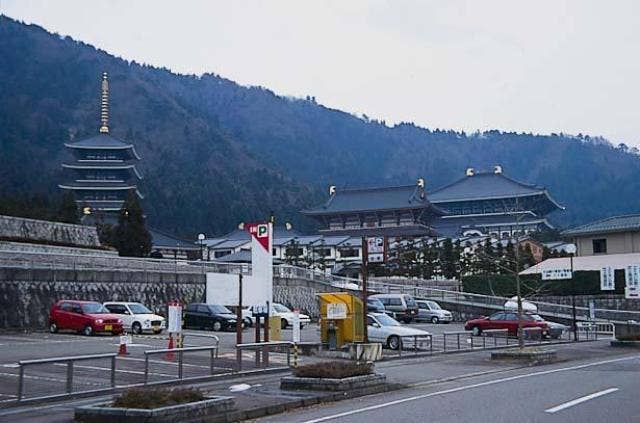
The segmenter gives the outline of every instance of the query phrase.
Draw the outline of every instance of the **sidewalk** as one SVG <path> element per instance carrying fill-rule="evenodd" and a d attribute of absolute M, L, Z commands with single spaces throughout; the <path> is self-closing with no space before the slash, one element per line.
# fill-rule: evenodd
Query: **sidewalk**
<path fill-rule="evenodd" d="M 285 373 L 259 375 L 238 379 L 224 380 L 193 385 L 210 395 L 234 396 L 238 416 L 245 418 L 255 418 L 269 414 L 276 414 L 290 409 L 348 398 L 354 396 L 349 394 L 306 391 L 284 391 L 279 388 L 279 380 Z M 513 363 L 491 362 L 489 350 L 466 353 L 400 360 L 377 363 L 375 371 L 386 374 L 388 384 L 387 388 L 374 390 L 365 394 L 388 390 L 408 388 L 464 378 L 507 371 L 523 367 Z M 87 400 L 70 401 L 56 405 L 47 405 L 38 410 L 37 406 L 19 409 L 9 410 L 0 410 L 0 421 L 49 422 L 72 422 L 74 406 L 100 402 L 110 399 L 106 396 Z M 556 345 L 551 348 L 558 350 L 559 361 L 568 361 L 627 354 L 628 350 L 610 348 L 608 341 Z"/>

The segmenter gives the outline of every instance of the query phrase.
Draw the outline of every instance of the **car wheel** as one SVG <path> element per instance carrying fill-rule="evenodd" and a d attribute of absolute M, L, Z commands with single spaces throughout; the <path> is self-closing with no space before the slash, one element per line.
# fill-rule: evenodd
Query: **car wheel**
<path fill-rule="evenodd" d="M 412 319 L 411 317 L 405 317 L 403 320 L 404 323 L 407 324 L 411 323 Z"/>
<path fill-rule="evenodd" d="M 142 333 L 142 328 L 140 323 L 138 322 L 134 322 L 132 326 L 132 333 L 138 335 Z"/>
<path fill-rule="evenodd" d="M 251 319 L 246 319 L 244 320 L 245 324 L 245 327 L 249 327 L 248 328 L 252 327 L 252 323 Z"/>
<path fill-rule="evenodd" d="M 472 334 L 475 336 L 479 336 L 482 332 L 482 331 L 479 326 L 474 326 L 472 329 Z"/>
<path fill-rule="evenodd" d="M 288 323 L 286 319 L 281 319 L 281 329 L 286 329 L 288 325 Z"/>
<path fill-rule="evenodd" d="M 436 324 L 440 323 L 439 322 L 439 318 L 437 316 L 433 316 L 431 319 L 431 323 Z"/>
<path fill-rule="evenodd" d="M 394 335 L 393 335 L 389 337 L 387 341 L 387 345 L 390 349 L 394 350 L 398 350 L 400 347 L 400 339 L 398 336 Z"/>
<path fill-rule="evenodd" d="M 222 324 L 218 321 L 217 321 L 213 323 L 212 328 L 215 331 L 220 331 L 222 328 Z"/>
<path fill-rule="evenodd" d="M 83 333 L 85 336 L 89 336 L 93 335 L 93 330 L 92 326 L 88 325 L 83 329 Z"/>
<path fill-rule="evenodd" d="M 56 323 L 51 321 L 49 329 L 51 334 L 59 332 L 58 331 L 58 327 Z"/>

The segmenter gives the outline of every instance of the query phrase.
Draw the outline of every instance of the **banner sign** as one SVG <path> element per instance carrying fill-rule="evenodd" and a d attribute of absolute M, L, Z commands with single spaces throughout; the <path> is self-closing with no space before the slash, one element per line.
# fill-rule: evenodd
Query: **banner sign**
<path fill-rule="evenodd" d="M 269 223 L 245 223 L 245 229 L 251 234 L 253 238 L 257 240 L 260 245 L 270 254 L 272 253 L 269 249 L 270 242 L 269 237 Z"/>
<path fill-rule="evenodd" d="M 601 290 L 615 290 L 615 273 L 613 267 L 603 267 L 600 271 Z"/>
<path fill-rule="evenodd" d="M 301 338 L 300 327 L 300 315 L 299 310 L 295 309 L 293 313 L 292 326 L 293 326 L 292 331 L 292 341 L 295 343 L 300 343 Z"/>
<path fill-rule="evenodd" d="M 384 237 L 367 237 L 368 257 L 368 261 L 371 263 L 379 263 L 385 261 L 385 241 Z"/>
<path fill-rule="evenodd" d="M 340 319 L 347 319 L 347 305 L 344 303 L 328 303 L 327 306 L 327 319 L 331 320 Z"/>
<path fill-rule="evenodd" d="M 630 265 L 626 267 L 625 277 L 626 275 L 625 298 L 630 299 L 640 299 L 640 265 Z"/>
<path fill-rule="evenodd" d="M 572 279 L 572 273 L 571 269 L 565 269 L 559 268 L 561 269 L 547 269 L 541 271 L 541 280 L 559 280 Z"/>
<path fill-rule="evenodd" d="M 182 333 L 182 307 L 179 305 L 169 305 L 168 310 L 168 333 Z"/>

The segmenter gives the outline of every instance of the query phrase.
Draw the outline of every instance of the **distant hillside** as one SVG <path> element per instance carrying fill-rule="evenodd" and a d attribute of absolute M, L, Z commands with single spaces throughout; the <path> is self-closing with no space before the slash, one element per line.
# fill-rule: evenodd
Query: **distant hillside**
<path fill-rule="evenodd" d="M 544 136 L 493 131 L 471 135 L 449 131 L 423 129 L 407 123 L 391 127 L 319 105 L 313 101 L 284 98 L 264 88 L 244 87 L 216 75 L 182 76 L 167 71 L 124 61 L 83 43 L 53 35 L 40 28 L 0 16 L 0 196 L 14 192 L 52 194 L 63 177 L 60 166 L 67 153 L 62 143 L 98 132 L 100 72 L 109 71 L 111 90 L 111 133 L 134 143 L 142 158 L 144 206 L 152 225 L 183 235 L 220 233 L 235 227 L 239 220 L 264 217 L 273 211 L 279 219 L 293 220 L 299 228 L 308 229 L 312 226 L 296 212 L 324 198 L 328 184 L 343 186 L 381 185 L 411 183 L 419 176 L 425 177 L 430 190 L 463 176 L 465 167 L 487 168 L 499 163 L 515 179 L 547 186 L 556 200 L 567 206 L 567 211 L 552 216 L 552 221 L 564 226 L 618 213 L 637 212 L 640 193 L 640 161 L 636 153 L 590 137 Z"/>

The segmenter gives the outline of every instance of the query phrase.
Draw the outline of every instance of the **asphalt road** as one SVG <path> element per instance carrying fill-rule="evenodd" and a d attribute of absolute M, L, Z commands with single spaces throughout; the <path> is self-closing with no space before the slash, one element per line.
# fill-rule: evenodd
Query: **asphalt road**
<path fill-rule="evenodd" d="M 584 361 L 563 363 L 549 366 L 510 370 L 447 383 L 423 386 L 418 382 L 414 383 L 414 389 L 376 395 L 288 413 L 259 420 L 261 422 L 300 422 L 309 423 L 332 422 L 434 422 L 612 422 L 640 422 L 640 404 L 637 400 L 640 371 L 640 356 L 635 354 L 630 356 L 600 357 Z"/>

